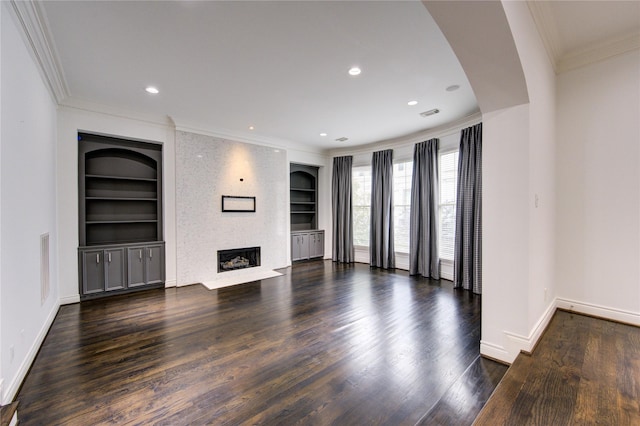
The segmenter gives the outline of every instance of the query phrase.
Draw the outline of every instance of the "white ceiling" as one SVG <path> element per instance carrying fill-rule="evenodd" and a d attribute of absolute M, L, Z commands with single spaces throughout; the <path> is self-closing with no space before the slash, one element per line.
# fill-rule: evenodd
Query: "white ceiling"
<path fill-rule="evenodd" d="M 462 69 L 439 29 L 421 2 L 308 2 L 107 2 L 84 1 L 80 2 L 44 2 L 46 17 L 71 100 L 82 100 L 157 115 L 169 115 L 178 125 L 212 129 L 232 135 L 250 134 L 259 137 L 315 145 L 322 148 L 341 147 L 389 139 L 443 124 L 478 112 L 475 97 Z M 146 85 L 157 86 L 161 94 L 152 97 L 143 91 Z M 356 64 L 363 70 L 359 77 L 351 77 L 347 71 Z M 441 110 L 439 114 L 426 118 L 418 114 L 434 108 Z M 447 92 L 445 87 L 459 84 L 460 90 Z M 417 106 L 407 106 L 409 100 L 419 101 Z M 350 138 L 347 142 L 335 142 L 340 137 Z"/>
<path fill-rule="evenodd" d="M 325 148 L 345 147 L 392 139 L 445 124 L 478 112 L 478 104 L 460 64 L 424 5 L 419 1 L 197 1 L 47 1 L 38 4 L 63 84 L 62 104 L 77 105 L 88 103 L 158 117 L 170 117 L 181 127 L 197 128 L 250 140 L 283 141 Z M 573 66 L 619 51 L 623 39 L 623 49 L 637 48 L 640 37 L 640 1 L 529 1 L 529 6 L 554 66 L 560 72 L 571 67 L 566 60 L 571 57 Z M 360 76 L 352 77 L 346 72 L 355 64 L 363 69 Z M 425 118 L 418 113 L 438 107 L 440 114 Z M 161 93 L 154 96 L 143 91 L 147 85 L 157 86 Z M 460 90 L 449 92 L 444 88 L 459 84 Z M 409 100 L 419 101 L 417 106 L 407 106 Z M 340 137 L 350 138 L 347 142 L 335 142 Z M 599 46 L 598 55 L 594 55 L 592 46 Z M 583 54 L 582 62 L 574 60 Z"/>

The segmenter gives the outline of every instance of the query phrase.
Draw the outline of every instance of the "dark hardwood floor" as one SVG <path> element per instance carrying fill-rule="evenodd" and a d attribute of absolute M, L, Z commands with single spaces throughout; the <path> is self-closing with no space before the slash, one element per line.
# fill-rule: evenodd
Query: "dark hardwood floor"
<path fill-rule="evenodd" d="M 21 425 L 157 424 L 170 425 L 215 424 L 393 424 L 471 424 L 508 367 L 479 357 L 480 321 L 480 298 L 465 291 L 454 291 L 450 283 L 410 277 L 406 273 L 371 269 L 366 265 L 339 265 L 326 260 L 295 265 L 284 276 L 211 291 L 200 285 L 144 292 L 62 307 L 18 395 Z"/>
<path fill-rule="evenodd" d="M 604 425 L 635 426 L 640 425 L 640 328 L 563 311 L 557 311 L 532 355 L 519 354 L 477 419 L 475 425 Z"/>

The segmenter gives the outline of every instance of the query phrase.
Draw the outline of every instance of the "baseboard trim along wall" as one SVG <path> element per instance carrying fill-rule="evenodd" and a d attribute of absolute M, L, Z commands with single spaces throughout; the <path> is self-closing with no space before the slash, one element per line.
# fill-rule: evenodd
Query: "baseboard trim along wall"
<path fill-rule="evenodd" d="M 61 306 L 62 305 L 65 305 L 78 303 L 80 302 L 80 298 L 79 294 L 77 295 L 71 296 L 61 297 L 59 302 Z"/>
<path fill-rule="evenodd" d="M 177 280 L 167 280 L 169 281 L 165 281 L 165 288 L 176 287 L 177 287 Z"/>
<path fill-rule="evenodd" d="M 60 302 L 54 304 L 42 327 L 33 343 L 27 352 L 16 374 L 8 384 L 6 391 L 2 395 L 2 406 L 11 403 L 15 397 L 31 366 L 34 361 L 55 318 L 60 307 Z"/>
<path fill-rule="evenodd" d="M 504 331 L 504 347 L 494 343 L 480 340 L 480 353 L 485 356 L 491 358 L 504 361 L 511 364 L 520 352 L 531 353 L 540 338 L 547 327 L 557 309 L 562 309 L 568 311 L 623 323 L 635 326 L 640 326 L 640 313 L 623 310 L 562 298 L 556 298 L 550 305 L 527 337 Z"/>
<path fill-rule="evenodd" d="M 504 347 L 493 343 L 481 340 L 480 345 L 480 353 L 485 356 L 503 361 L 509 364 L 513 363 L 519 353 L 524 352 L 530 353 L 533 349 L 555 313 L 557 306 L 557 298 L 548 307 L 530 332 L 528 336 L 524 336 L 506 331 L 503 332 L 505 345 Z"/>
<path fill-rule="evenodd" d="M 560 298 L 556 298 L 556 306 L 560 309 L 574 312 L 628 324 L 636 326 L 640 326 L 640 313 L 617 309 L 589 303 L 576 301 L 570 299 Z"/>

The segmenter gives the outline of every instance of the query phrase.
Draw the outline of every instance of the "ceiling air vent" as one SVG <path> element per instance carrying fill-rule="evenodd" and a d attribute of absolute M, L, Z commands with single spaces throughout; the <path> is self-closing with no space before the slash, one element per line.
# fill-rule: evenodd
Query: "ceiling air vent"
<path fill-rule="evenodd" d="M 346 137 L 341 137 L 337 139 L 335 139 L 335 141 L 340 142 L 344 142 L 348 140 L 348 138 Z"/>
<path fill-rule="evenodd" d="M 433 109 L 420 113 L 419 115 L 423 117 L 427 117 L 438 113 L 440 112 L 439 109 Z"/>

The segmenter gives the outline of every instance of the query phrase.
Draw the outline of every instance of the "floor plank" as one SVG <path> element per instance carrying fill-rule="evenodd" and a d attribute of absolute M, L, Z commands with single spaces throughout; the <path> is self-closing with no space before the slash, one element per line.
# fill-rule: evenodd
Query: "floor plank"
<path fill-rule="evenodd" d="M 234 424 L 374 424 L 413 425 L 427 418 L 470 425 L 506 368 L 479 357 L 480 321 L 480 297 L 452 288 L 450 283 L 410 277 L 406 273 L 371 269 L 365 265 L 342 265 L 321 261 L 296 265 L 281 277 L 210 291 L 200 285 L 136 293 L 62 307 L 19 393 L 21 424 Z M 459 401 L 469 405 L 463 413 L 456 405 Z"/>
<path fill-rule="evenodd" d="M 476 420 L 474 425 L 572 425 L 577 424 L 640 425 L 640 328 L 563 311 L 557 311 L 532 355 L 520 354 L 507 372 Z"/>

